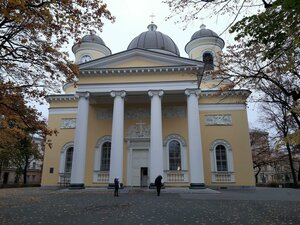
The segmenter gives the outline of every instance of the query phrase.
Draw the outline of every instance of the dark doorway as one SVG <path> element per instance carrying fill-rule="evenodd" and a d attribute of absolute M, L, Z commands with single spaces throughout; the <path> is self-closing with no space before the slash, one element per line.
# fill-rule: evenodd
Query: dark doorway
<path fill-rule="evenodd" d="M 141 187 L 147 187 L 148 185 L 148 168 L 146 167 L 141 167 Z"/>
<path fill-rule="evenodd" d="M 8 183 L 9 173 L 7 172 L 5 172 L 3 176 L 3 184 L 7 184 Z"/>

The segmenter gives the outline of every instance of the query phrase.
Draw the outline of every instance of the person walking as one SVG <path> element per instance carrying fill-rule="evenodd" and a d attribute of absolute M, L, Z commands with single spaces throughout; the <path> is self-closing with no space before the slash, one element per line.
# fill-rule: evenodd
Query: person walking
<path fill-rule="evenodd" d="M 119 194 L 119 184 L 120 186 L 119 182 L 119 178 L 115 178 L 114 181 L 114 196 L 116 197 L 117 196 L 118 198 Z"/>
<path fill-rule="evenodd" d="M 157 192 L 157 196 L 160 196 L 160 192 L 162 185 L 162 176 L 160 175 L 158 175 L 155 180 L 155 184 Z"/>

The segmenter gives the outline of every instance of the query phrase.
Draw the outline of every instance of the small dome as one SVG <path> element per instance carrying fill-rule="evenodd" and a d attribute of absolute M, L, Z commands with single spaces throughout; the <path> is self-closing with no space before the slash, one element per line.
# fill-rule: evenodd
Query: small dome
<path fill-rule="evenodd" d="M 106 46 L 103 40 L 93 32 L 90 33 L 92 34 L 86 35 L 82 38 L 81 42 L 90 42 L 95 43 Z"/>
<path fill-rule="evenodd" d="M 208 37 L 215 37 L 220 38 L 218 34 L 211 30 L 210 29 L 206 29 L 206 27 L 203 23 L 200 27 L 200 30 L 194 33 L 191 38 L 191 41 L 199 38 Z"/>
<path fill-rule="evenodd" d="M 209 44 L 208 43 L 209 41 L 211 45 L 216 45 L 222 49 L 224 48 L 225 44 L 224 40 L 221 38 L 220 38 L 218 34 L 213 31 L 209 29 L 206 29 L 206 27 L 203 23 L 200 27 L 200 30 L 196 32 L 192 35 L 191 40 L 187 43 L 185 47 L 185 51 L 189 54 L 191 50 L 198 46 Z"/>
<path fill-rule="evenodd" d="M 156 25 L 152 23 L 152 24 L 148 25 L 148 31 L 142 33 L 133 39 L 130 43 L 127 49 L 128 50 L 136 48 L 140 48 L 144 49 L 155 50 L 169 54 L 180 56 L 180 54 L 177 46 L 172 39 L 168 36 L 158 31 L 156 31 L 157 27 Z"/>
<path fill-rule="evenodd" d="M 91 31 L 90 34 L 83 36 L 79 42 L 75 43 L 72 47 L 72 51 L 76 54 L 76 53 L 80 48 L 80 50 L 88 48 L 91 50 L 100 51 L 101 52 L 105 55 L 109 55 L 111 54 L 111 50 L 106 46 L 104 42 L 100 37 L 96 35 L 95 31 Z M 91 49 L 91 45 L 93 45 L 94 47 Z M 96 44 L 97 47 L 95 47 Z"/>

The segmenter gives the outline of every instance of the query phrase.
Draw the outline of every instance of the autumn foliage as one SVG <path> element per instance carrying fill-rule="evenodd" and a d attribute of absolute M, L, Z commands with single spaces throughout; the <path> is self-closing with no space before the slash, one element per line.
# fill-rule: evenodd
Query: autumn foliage
<path fill-rule="evenodd" d="M 80 37 L 88 33 L 92 29 L 101 31 L 105 19 L 109 21 L 114 21 L 114 17 L 109 12 L 106 5 L 101 2 L 103 1 L 85 0 L 3 0 L 0 3 L 0 151 L 7 147 L 18 137 L 24 137 L 28 134 L 38 133 L 44 137 L 54 132 L 47 129 L 46 123 L 41 117 L 37 110 L 28 105 L 33 101 L 38 101 L 42 102 L 47 94 L 60 92 L 62 85 L 66 82 L 72 82 L 79 72 L 78 67 L 69 60 L 67 53 L 61 51 L 66 45 L 75 41 L 79 41 Z"/>

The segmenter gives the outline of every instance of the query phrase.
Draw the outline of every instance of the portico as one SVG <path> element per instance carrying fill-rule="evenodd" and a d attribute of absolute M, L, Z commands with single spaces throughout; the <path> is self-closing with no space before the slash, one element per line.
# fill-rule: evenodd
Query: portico
<path fill-rule="evenodd" d="M 108 178 L 109 186 L 113 186 L 113 181 L 117 176 L 122 186 L 125 180 L 122 175 L 126 174 L 127 179 L 125 183 L 129 186 L 137 186 L 146 185 L 152 187 L 156 176 L 161 175 L 165 176 L 167 182 L 166 164 L 163 141 L 163 124 L 162 120 L 163 116 L 162 103 L 164 93 L 166 97 L 166 104 L 176 97 L 180 96 L 183 101 L 182 110 L 185 104 L 188 107 L 183 111 L 187 111 L 191 121 L 199 120 L 199 115 L 197 98 L 200 91 L 192 89 L 165 91 L 161 90 L 149 90 L 147 93 L 149 98 L 141 101 L 141 96 L 145 96 L 145 93 L 138 95 L 130 91 L 111 91 L 110 94 L 113 107 L 112 114 L 112 131 L 111 142 L 110 165 L 109 173 L 107 174 Z M 124 105 L 138 102 L 146 104 L 146 108 L 140 109 L 135 112 L 136 119 L 143 118 L 147 119 L 148 123 L 140 121 L 130 126 L 124 131 L 124 122 L 127 118 L 124 118 L 125 110 Z M 84 157 L 78 157 L 79 153 L 86 154 L 86 149 L 82 146 L 86 146 L 86 139 L 79 137 L 77 145 L 81 148 L 75 146 L 73 154 L 77 164 L 84 164 Z M 194 154 L 202 156 L 201 148 L 202 150 L 201 141 L 192 144 L 193 150 L 197 153 L 190 153 L 190 155 Z M 89 97 L 92 104 L 99 104 L 96 99 L 99 93 L 82 92 Z M 87 97 L 83 100 L 86 103 L 78 114 L 78 118 L 85 113 L 81 114 L 81 112 L 88 112 L 90 105 Z M 85 174 L 82 166 L 80 173 L 76 172 L 77 176 L 71 176 L 71 187 L 77 187 L 75 181 L 79 174 Z M 193 177 L 193 184 L 201 184 L 204 188 L 204 180 L 203 176 Z M 190 133 L 200 132 L 200 127 L 195 127 L 187 124 L 189 130 L 192 129 Z M 123 161 L 123 155 L 127 153 L 127 168 L 124 170 Z M 76 133 L 81 137 L 82 126 L 76 126 Z M 203 162 L 200 166 L 196 166 L 197 170 L 203 170 Z M 194 101 L 189 100 L 191 93 L 195 95 Z M 87 126 L 88 118 L 85 118 L 84 126 Z M 193 166 L 187 170 L 192 174 Z M 85 187 L 83 181 L 79 187 Z M 78 171 L 80 169 L 73 164 Z M 194 172 L 196 175 L 200 172 Z M 167 110 L 171 107 L 166 107 Z"/>

